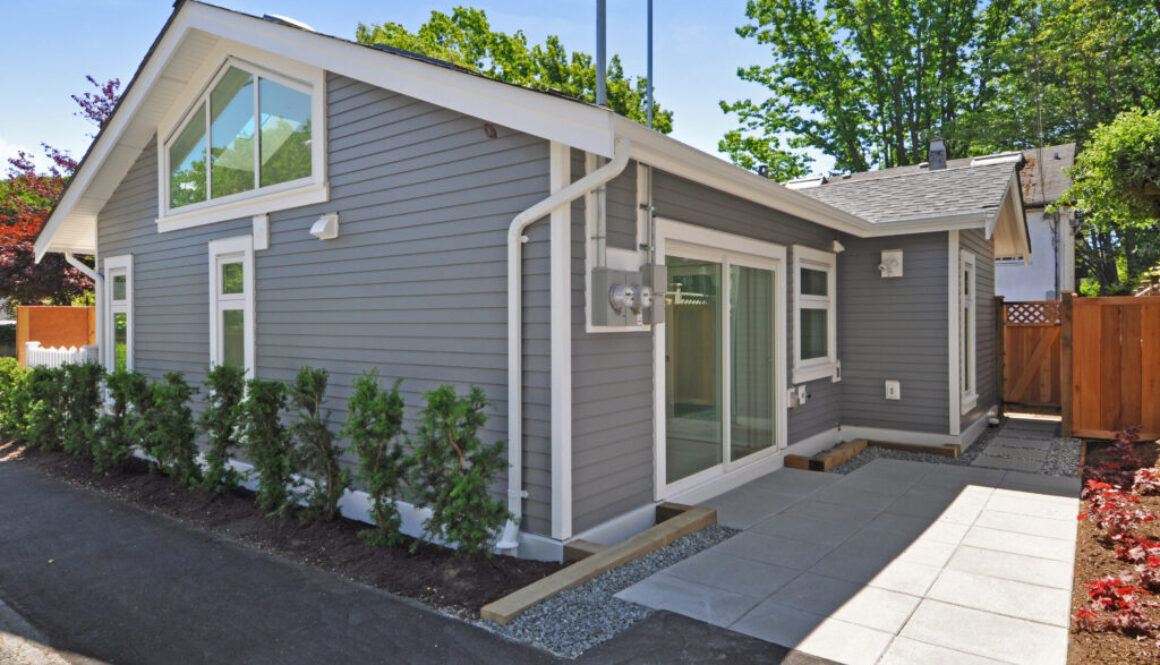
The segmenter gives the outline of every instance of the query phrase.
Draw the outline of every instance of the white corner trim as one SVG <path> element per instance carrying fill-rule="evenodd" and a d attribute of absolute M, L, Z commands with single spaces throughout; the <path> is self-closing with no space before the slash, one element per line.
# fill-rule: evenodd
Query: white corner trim
<path fill-rule="evenodd" d="M 99 346 L 102 364 L 109 373 L 115 369 L 115 336 L 113 328 L 116 313 L 126 313 L 126 368 L 130 370 L 134 369 L 135 341 L 134 300 L 135 302 L 134 285 L 133 254 L 125 254 L 108 257 L 103 260 L 105 277 L 102 291 L 97 298 L 104 301 L 104 313 L 99 324 L 102 329 L 102 341 L 105 346 Z M 126 278 L 126 298 L 123 304 L 116 303 L 112 298 L 114 278 L 117 274 L 124 274 Z"/>
<path fill-rule="evenodd" d="M 212 366 L 222 362 L 222 351 L 220 337 L 220 330 L 219 273 L 218 265 L 219 259 L 235 255 L 241 258 L 243 265 L 244 293 L 243 297 L 244 325 L 244 362 L 247 378 L 256 378 L 255 267 L 252 236 L 244 235 L 210 241 L 208 245 L 209 293 L 209 341 L 210 355 L 208 364 Z"/>
<path fill-rule="evenodd" d="M 269 215 L 264 213 L 262 214 L 254 215 L 252 223 L 253 250 L 258 251 L 269 250 Z"/>
<path fill-rule="evenodd" d="M 304 185 L 298 181 L 263 189 L 260 193 L 225 202 L 212 200 L 186 212 L 174 213 L 155 219 L 160 234 L 195 227 L 213 223 L 304 206 L 329 201 L 329 188 L 327 183 L 308 183 Z"/>
<path fill-rule="evenodd" d="M 552 434 L 551 467 L 552 484 L 551 519 L 552 538 L 564 540 L 572 536 L 572 399 L 571 318 L 572 304 L 571 281 L 571 204 L 555 208 L 550 215 L 550 284 L 551 430 Z M 550 142 L 550 191 L 554 194 L 571 184 L 570 146 L 557 142 Z"/>
<path fill-rule="evenodd" d="M 961 401 L 960 384 L 959 335 L 958 323 L 959 313 L 959 282 L 958 278 L 959 260 L 959 231 L 953 230 L 948 232 L 947 259 L 948 263 L 947 276 L 948 354 L 948 398 L 949 434 L 953 436 L 960 434 Z"/>

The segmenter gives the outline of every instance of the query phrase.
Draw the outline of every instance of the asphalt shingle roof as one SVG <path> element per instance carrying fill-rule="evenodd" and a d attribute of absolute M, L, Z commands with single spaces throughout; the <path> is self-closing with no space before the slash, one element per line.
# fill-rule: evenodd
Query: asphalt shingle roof
<path fill-rule="evenodd" d="M 970 166 L 970 160 L 955 160 L 945 169 L 930 171 L 924 167 L 908 167 L 875 172 L 873 177 L 864 177 L 870 174 L 853 174 L 848 177 L 839 176 L 819 186 L 802 188 L 799 192 L 872 222 L 879 223 L 931 216 L 993 211 L 1002 204 L 1016 164 L 1012 161 Z"/>

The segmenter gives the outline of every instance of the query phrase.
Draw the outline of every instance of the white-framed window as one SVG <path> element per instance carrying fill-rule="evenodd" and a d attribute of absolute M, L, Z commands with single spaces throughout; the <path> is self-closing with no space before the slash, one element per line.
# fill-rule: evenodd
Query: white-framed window
<path fill-rule="evenodd" d="M 133 256 L 128 254 L 104 258 L 104 300 L 106 304 L 103 336 L 106 341 L 103 351 L 102 363 L 108 371 L 123 370 L 132 370 L 134 366 L 133 267 Z"/>
<path fill-rule="evenodd" d="M 320 71 L 295 70 L 292 77 L 232 56 L 222 64 L 201 93 L 171 125 L 158 131 L 165 139 L 159 146 L 160 208 L 158 222 L 161 232 L 323 201 L 329 197 L 326 187 L 324 80 Z"/>
<path fill-rule="evenodd" d="M 828 377 L 837 382 L 840 378 L 840 365 L 837 354 L 836 279 L 836 254 L 796 245 L 793 248 L 793 383 L 799 383 Z"/>
<path fill-rule="evenodd" d="M 224 364 L 244 367 L 249 378 L 254 377 L 255 344 L 254 270 L 252 236 L 241 236 L 209 242 L 210 329 L 210 365 Z"/>
<path fill-rule="evenodd" d="M 976 257 L 972 252 L 960 251 L 959 264 L 959 341 L 960 387 L 962 412 L 966 413 L 975 407 L 978 401 L 977 384 L 977 325 L 976 310 L 977 304 L 976 281 Z"/>

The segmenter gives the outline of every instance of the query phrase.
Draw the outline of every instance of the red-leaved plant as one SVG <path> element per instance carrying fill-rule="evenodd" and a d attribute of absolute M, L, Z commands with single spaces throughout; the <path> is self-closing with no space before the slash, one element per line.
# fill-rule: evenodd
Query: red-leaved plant
<path fill-rule="evenodd" d="M 1095 632 L 1104 631 L 1117 631 L 1133 634 L 1144 634 L 1151 635 L 1159 626 L 1142 612 L 1144 608 L 1156 607 L 1157 603 L 1141 599 L 1152 594 L 1116 576 L 1108 576 L 1084 585 L 1089 593 L 1089 601 L 1071 617 L 1077 629 Z"/>
<path fill-rule="evenodd" d="M 1085 519 L 1094 523 L 1097 528 L 1103 531 L 1104 538 L 1109 541 L 1115 541 L 1141 524 L 1156 520 L 1156 515 L 1149 510 L 1139 507 L 1139 497 L 1116 486 L 1088 479 L 1081 496 L 1089 501 L 1089 511 L 1079 515 L 1079 519 Z"/>
<path fill-rule="evenodd" d="M 1099 462 L 1087 465 L 1084 470 L 1085 479 L 1092 480 L 1122 487 L 1128 487 L 1132 484 L 1136 470 L 1144 464 L 1135 450 L 1141 430 L 1140 426 L 1119 427 L 1115 432 L 1115 440 Z"/>
<path fill-rule="evenodd" d="M 1141 468 L 1136 471 L 1132 487 L 1132 491 L 1139 496 L 1143 496 L 1160 494 L 1160 468 Z"/>

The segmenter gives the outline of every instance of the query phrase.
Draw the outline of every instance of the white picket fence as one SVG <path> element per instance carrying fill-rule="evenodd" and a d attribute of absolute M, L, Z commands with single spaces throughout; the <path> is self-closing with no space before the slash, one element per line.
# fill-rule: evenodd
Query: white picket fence
<path fill-rule="evenodd" d="M 68 364 L 79 364 L 98 361 L 98 347 L 94 345 L 88 345 L 80 347 L 56 348 L 43 348 L 37 341 L 28 341 L 26 345 L 26 367 L 58 367 Z"/>

